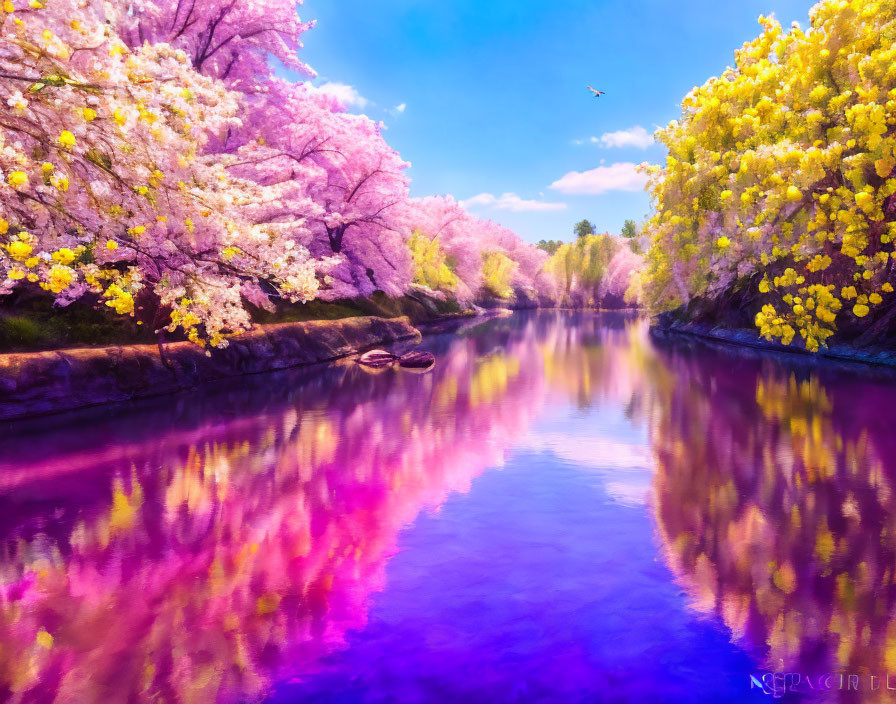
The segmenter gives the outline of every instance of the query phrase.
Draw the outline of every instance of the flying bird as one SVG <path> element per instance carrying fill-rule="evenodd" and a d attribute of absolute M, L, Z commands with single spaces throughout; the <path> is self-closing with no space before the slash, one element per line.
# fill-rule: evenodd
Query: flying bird
<path fill-rule="evenodd" d="M 594 95 L 598 99 L 601 95 L 605 94 L 605 91 L 596 90 L 596 89 L 589 85 L 588 88 Z"/>

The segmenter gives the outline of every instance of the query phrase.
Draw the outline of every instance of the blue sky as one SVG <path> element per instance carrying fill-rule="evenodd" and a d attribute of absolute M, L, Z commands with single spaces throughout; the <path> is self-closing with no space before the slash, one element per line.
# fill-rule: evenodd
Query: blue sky
<path fill-rule="evenodd" d="M 648 142 L 654 128 L 678 117 L 680 101 L 689 90 L 733 63 L 733 50 L 759 33 L 758 15 L 772 13 L 786 26 L 795 20 L 807 25 L 810 2 L 806 0 L 630 0 L 556 0 L 552 2 L 475 0 L 306 0 L 300 13 L 303 20 L 316 19 L 318 25 L 304 36 L 303 59 L 320 73 L 315 83 L 343 94 L 351 109 L 387 124 L 386 139 L 411 163 L 412 195 L 451 194 L 477 214 L 509 226 L 527 240 L 572 238 L 572 224 L 587 217 L 602 231 L 618 232 L 625 218 L 641 220 L 649 213 L 649 200 L 628 165 L 664 159 L 664 149 Z M 595 100 L 585 85 L 605 90 L 607 95 Z"/>

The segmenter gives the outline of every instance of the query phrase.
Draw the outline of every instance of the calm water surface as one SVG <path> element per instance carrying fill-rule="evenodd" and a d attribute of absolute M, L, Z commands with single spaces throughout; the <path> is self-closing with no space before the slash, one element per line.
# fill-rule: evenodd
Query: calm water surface
<path fill-rule="evenodd" d="M 374 375 L 351 363 L 242 380 L 167 399 L 0 426 L 0 702 L 82 704 L 293 702 L 762 702 L 776 698 L 755 685 L 766 672 L 792 673 L 786 701 L 896 701 L 896 649 L 896 430 L 892 423 L 896 383 L 881 372 L 703 346 L 695 342 L 651 343 L 643 321 L 620 314 L 524 313 L 423 342 L 439 359 L 429 375 L 390 370 Z"/>

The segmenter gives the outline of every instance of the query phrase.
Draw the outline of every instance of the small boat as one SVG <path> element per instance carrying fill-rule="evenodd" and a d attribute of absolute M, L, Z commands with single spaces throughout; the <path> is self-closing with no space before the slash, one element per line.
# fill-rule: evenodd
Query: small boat
<path fill-rule="evenodd" d="M 381 349 L 375 349 L 365 353 L 358 359 L 358 363 L 365 366 L 375 368 L 384 368 L 392 365 L 399 359 L 396 355 Z"/>
<path fill-rule="evenodd" d="M 423 351 L 414 351 L 401 356 L 399 359 L 399 365 L 403 368 L 414 371 L 423 372 L 431 370 L 435 364 L 435 358 L 432 353 Z"/>

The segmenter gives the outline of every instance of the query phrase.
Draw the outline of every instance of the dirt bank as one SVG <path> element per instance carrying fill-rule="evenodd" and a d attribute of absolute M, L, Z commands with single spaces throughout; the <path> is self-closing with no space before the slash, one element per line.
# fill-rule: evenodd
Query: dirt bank
<path fill-rule="evenodd" d="M 180 342 L 164 346 L 164 359 L 155 345 L 137 345 L 93 347 L 0 355 L 0 421 L 16 419 L 113 402 L 162 395 L 193 388 L 206 381 L 264 372 L 339 359 L 371 348 L 402 340 L 419 340 L 422 334 L 405 318 L 354 317 L 337 320 L 288 323 L 260 326 L 248 334 L 232 340 L 227 348 L 212 351 L 210 356 L 192 343 Z"/>
<path fill-rule="evenodd" d="M 831 359 L 892 367 L 896 367 L 896 350 L 889 347 L 875 346 L 867 346 L 857 347 L 842 343 L 829 346 L 813 353 L 795 345 L 787 346 L 775 341 L 769 341 L 761 337 L 755 328 L 731 328 L 704 323 L 682 321 L 669 314 L 662 314 L 653 319 L 651 326 L 651 334 L 664 337 L 679 335 L 691 336 L 719 343 L 730 344 L 777 352 L 804 355 L 808 357 L 822 357 Z"/>

